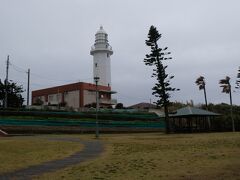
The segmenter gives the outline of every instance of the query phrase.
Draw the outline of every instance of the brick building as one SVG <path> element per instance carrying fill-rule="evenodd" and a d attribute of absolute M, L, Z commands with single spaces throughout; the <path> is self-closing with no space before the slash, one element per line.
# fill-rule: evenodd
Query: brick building
<path fill-rule="evenodd" d="M 76 83 L 59 86 L 44 89 L 32 91 L 32 105 L 37 104 L 39 101 L 43 103 L 43 105 L 56 105 L 65 104 L 66 107 L 79 108 L 83 107 L 89 104 L 95 103 L 96 101 L 96 85 L 94 84 L 79 82 L 80 83 Z M 111 95 L 116 92 L 111 91 L 111 87 L 98 85 L 99 103 L 100 107 L 107 107 L 116 104 L 116 100 L 112 99 L 111 100 Z"/>

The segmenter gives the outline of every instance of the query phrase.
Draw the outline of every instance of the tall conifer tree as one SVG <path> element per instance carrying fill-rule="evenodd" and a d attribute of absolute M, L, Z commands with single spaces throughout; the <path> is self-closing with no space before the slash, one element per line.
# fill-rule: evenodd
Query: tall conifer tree
<path fill-rule="evenodd" d="M 155 26 L 151 26 L 148 34 L 148 38 L 145 42 L 147 46 L 151 47 L 151 52 L 148 54 L 146 54 L 146 58 L 144 60 L 145 64 L 149 66 L 153 66 L 153 72 L 152 77 L 156 77 L 157 81 L 152 89 L 153 91 L 153 95 L 158 98 L 157 102 L 155 102 L 157 106 L 162 107 L 164 107 L 165 117 L 166 129 L 166 133 L 169 133 L 170 131 L 169 113 L 168 110 L 170 94 L 169 92 L 172 91 L 176 91 L 180 89 L 178 89 L 170 87 L 170 80 L 174 78 L 174 76 L 169 76 L 165 71 L 167 67 L 166 65 L 163 65 L 162 61 L 170 59 L 172 59 L 173 58 L 167 56 L 171 54 L 171 53 L 167 51 L 168 47 L 163 48 L 159 48 L 158 43 L 158 41 L 161 37 L 161 33 L 160 35 L 158 31 Z"/>

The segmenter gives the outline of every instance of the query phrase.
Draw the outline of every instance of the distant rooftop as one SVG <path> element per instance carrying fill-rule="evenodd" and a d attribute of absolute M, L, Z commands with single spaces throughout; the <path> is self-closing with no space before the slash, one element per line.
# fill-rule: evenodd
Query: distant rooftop
<path fill-rule="evenodd" d="M 177 110 L 177 112 L 173 114 L 170 114 L 171 117 L 178 117 L 182 116 L 180 117 L 187 116 L 217 116 L 221 114 L 219 114 L 205 110 L 193 107 L 188 106 Z"/>
<path fill-rule="evenodd" d="M 141 103 L 135 104 L 131 106 L 127 107 L 129 108 L 138 109 L 145 109 L 152 108 L 156 108 L 156 105 L 150 103 L 142 102 Z"/>

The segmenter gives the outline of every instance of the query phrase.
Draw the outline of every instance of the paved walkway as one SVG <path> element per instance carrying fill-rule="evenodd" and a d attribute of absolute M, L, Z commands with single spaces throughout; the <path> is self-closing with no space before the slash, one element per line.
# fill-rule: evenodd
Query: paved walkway
<path fill-rule="evenodd" d="M 78 142 L 84 145 L 84 149 L 70 156 L 63 159 L 55 160 L 47 162 L 41 164 L 28 167 L 28 168 L 17 170 L 13 172 L 2 174 L 0 174 L 0 180 L 28 180 L 32 178 L 30 177 L 37 175 L 41 175 L 48 172 L 53 172 L 60 169 L 65 168 L 69 166 L 78 164 L 85 161 L 95 158 L 101 154 L 103 152 L 104 148 L 103 144 L 99 141 L 85 141 L 74 138 L 47 138 L 48 140 L 52 140 Z"/>
<path fill-rule="evenodd" d="M 0 136 L 7 136 L 8 134 L 0 129 Z"/>

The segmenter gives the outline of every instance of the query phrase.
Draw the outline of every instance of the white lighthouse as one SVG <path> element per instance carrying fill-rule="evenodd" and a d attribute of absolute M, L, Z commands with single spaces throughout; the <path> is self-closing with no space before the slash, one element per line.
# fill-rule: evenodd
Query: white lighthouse
<path fill-rule="evenodd" d="M 107 86 L 111 86 L 111 61 L 110 57 L 113 53 L 112 48 L 109 44 L 108 41 L 108 35 L 105 31 L 101 25 L 100 28 L 95 35 L 95 42 L 91 49 L 90 54 L 93 55 L 93 78 L 99 77 L 99 85 Z"/>

